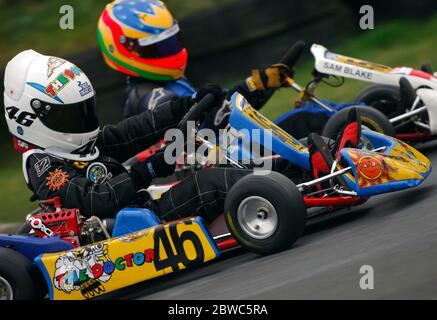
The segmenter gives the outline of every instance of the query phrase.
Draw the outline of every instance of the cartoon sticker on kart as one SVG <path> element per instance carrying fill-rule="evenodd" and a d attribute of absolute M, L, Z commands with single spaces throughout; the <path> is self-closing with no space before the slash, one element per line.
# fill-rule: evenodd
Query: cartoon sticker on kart
<path fill-rule="evenodd" d="M 53 280 L 54 285 L 56 289 L 64 291 L 66 293 L 70 293 L 73 291 L 80 291 L 84 297 L 88 298 L 105 291 L 103 284 L 104 283 L 110 280 L 111 276 L 104 271 L 104 264 L 109 261 L 107 244 L 99 243 L 90 247 L 68 252 L 58 258 L 55 264 L 56 271 Z"/>
<path fill-rule="evenodd" d="M 357 174 L 359 182 L 359 187 L 365 187 L 384 183 L 389 181 L 392 179 L 390 175 L 398 170 L 395 167 L 391 166 L 381 157 L 374 155 L 363 155 L 355 154 L 352 158 L 355 163 L 356 161 L 357 170 Z"/>

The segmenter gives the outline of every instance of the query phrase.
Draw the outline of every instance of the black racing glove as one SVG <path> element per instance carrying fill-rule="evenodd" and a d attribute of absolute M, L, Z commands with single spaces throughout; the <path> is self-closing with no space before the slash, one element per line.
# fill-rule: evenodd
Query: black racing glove
<path fill-rule="evenodd" d="M 221 105 L 225 97 L 225 93 L 222 88 L 218 85 L 214 84 L 207 84 L 207 85 L 201 88 L 194 94 L 192 98 L 193 104 L 196 103 L 200 102 L 207 94 L 211 94 L 215 97 L 214 101 L 213 106 Z"/>
<path fill-rule="evenodd" d="M 144 162 L 137 162 L 131 166 L 130 175 L 135 185 L 137 190 L 148 187 L 151 183 L 152 179 L 160 177 L 166 177 L 172 174 L 175 170 L 175 163 L 170 164 L 166 162 L 164 155 L 165 151 L 159 151 Z"/>
<path fill-rule="evenodd" d="M 204 121 L 204 119 L 212 116 L 213 117 L 217 111 L 217 108 L 221 107 L 224 101 L 226 95 L 222 88 L 218 85 L 208 84 L 197 91 L 190 99 L 191 109 L 187 111 L 185 115 L 179 123 L 178 128 L 181 128 L 182 124 L 186 123 L 188 117 L 192 117 L 193 115 L 190 111 L 194 111 L 196 107 L 195 104 L 199 103 L 206 95 L 210 94 L 215 98 L 207 107 L 205 111 L 204 109 L 204 114 L 200 115 L 195 115 L 199 117 L 196 120 Z"/>

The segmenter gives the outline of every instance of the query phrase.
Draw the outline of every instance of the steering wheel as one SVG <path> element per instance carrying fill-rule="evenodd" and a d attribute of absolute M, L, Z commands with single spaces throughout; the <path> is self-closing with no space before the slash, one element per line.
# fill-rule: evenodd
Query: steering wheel
<path fill-rule="evenodd" d="M 215 100 L 215 96 L 209 93 L 203 97 L 198 103 L 194 104 L 191 108 L 185 115 L 178 125 L 178 129 L 182 131 L 185 137 L 185 138 L 189 138 L 186 135 L 189 121 L 196 121 L 209 109 L 210 109 L 213 104 Z"/>
<path fill-rule="evenodd" d="M 280 60 L 280 63 L 287 65 L 290 69 L 293 69 L 302 55 L 305 49 L 306 49 L 306 43 L 302 41 L 298 41 L 294 43 Z"/>
<path fill-rule="evenodd" d="M 285 65 L 288 66 L 292 72 L 294 68 L 303 54 L 306 48 L 306 45 L 304 41 L 297 41 L 292 45 L 279 61 L 280 63 Z M 294 82 L 293 78 L 289 76 L 286 80 L 291 88 Z"/>

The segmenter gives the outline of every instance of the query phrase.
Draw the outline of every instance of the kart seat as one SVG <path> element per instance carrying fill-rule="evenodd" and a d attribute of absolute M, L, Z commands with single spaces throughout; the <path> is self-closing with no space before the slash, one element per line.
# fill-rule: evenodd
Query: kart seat
<path fill-rule="evenodd" d="M 334 162 L 330 149 L 328 145 L 325 141 L 319 134 L 315 133 L 311 133 L 308 137 L 308 144 L 310 156 L 310 161 L 311 169 L 314 179 L 318 179 L 324 175 L 329 174 L 331 169 Z M 341 185 L 345 190 L 350 190 L 350 189 L 343 177 L 340 175 L 335 178 Z M 322 188 L 321 184 L 317 185 L 318 190 L 321 190 Z"/>
<path fill-rule="evenodd" d="M 420 67 L 421 72 L 422 71 L 430 74 L 433 74 L 433 71 L 431 65 L 428 63 L 424 64 Z"/>
<path fill-rule="evenodd" d="M 348 114 L 348 119 L 340 134 L 337 139 L 337 143 L 335 149 L 335 157 L 338 159 L 340 156 L 340 151 L 344 148 L 357 148 L 361 137 L 361 121 L 358 108 L 351 108 Z"/>
<path fill-rule="evenodd" d="M 315 133 L 310 133 L 307 138 L 310 156 L 310 163 L 312 174 L 315 179 L 319 178 L 324 175 L 330 173 L 330 170 L 334 162 L 328 145 L 319 134 Z"/>
<path fill-rule="evenodd" d="M 331 146 L 335 144 L 335 142 L 334 140 L 327 137 L 321 136 L 321 137 L 325 142 L 328 146 Z M 307 137 L 299 139 L 299 142 L 306 147 L 308 147 L 308 135 Z"/>
<path fill-rule="evenodd" d="M 400 102 L 398 105 L 397 113 L 401 114 L 405 113 L 407 109 L 412 107 L 417 96 L 415 89 L 413 87 L 408 79 L 404 77 L 401 77 L 399 81 L 400 89 Z"/>

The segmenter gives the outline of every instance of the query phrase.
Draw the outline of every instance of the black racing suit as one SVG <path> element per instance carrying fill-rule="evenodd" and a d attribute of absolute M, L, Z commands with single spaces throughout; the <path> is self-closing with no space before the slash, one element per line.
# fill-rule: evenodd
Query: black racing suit
<path fill-rule="evenodd" d="M 23 165 L 24 173 L 28 186 L 34 193 L 34 198 L 42 200 L 60 196 L 63 207 L 68 208 L 79 208 L 84 216 L 96 215 L 101 218 L 112 217 L 121 209 L 128 206 L 141 206 L 145 203 L 138 203 L 137 198 L 138 187 L 134 176 L 120 164 L 139 152 L 156 143 L 162 139 L 167 129 L 176 127 L 189 108 L 189 97 L 170 100 L 159 106 L 158 110 L 148 110 L 136 116 L 126 119 L 115 125 L 106 125 L 98 136 L 96 145 L 101 153 L 95 161 L 87 163 L 74 162 L 53 156 L 38 149 L 31 150 L 23 154 Z M 196 214 L 202 216 L 208 223 L 222 212 L 225 197 L 227 192 L 237 180 L 252 171 L 229 168 L 211 168 L 201 170 L 192 176 L 187 178 L 162 195 L 161 200 L 148 202 L 157 215 L 167 221 Z"/>

